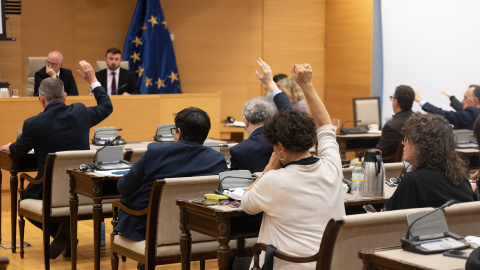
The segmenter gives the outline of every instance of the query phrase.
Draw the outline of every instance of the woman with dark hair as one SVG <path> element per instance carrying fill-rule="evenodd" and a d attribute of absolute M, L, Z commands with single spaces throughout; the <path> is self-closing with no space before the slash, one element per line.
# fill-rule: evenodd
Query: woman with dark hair
<path fill-rule="evenodd" d="M 404 150 L 404 160 L 412 164 L 414 170 L 405 174 L 401 182 L 392 196 L 385 204 L 385 210 L 391 210 L 426 207 L 439 207 L 448 201 L 453 199 L 457 202 L 467 202 L 477 200 L 468 181 L 469 173 L 468 167 L 455 151 L 456 145 L 456 140 L 451 127 L 447 120 L 441 116 L 433 114 L 424 114 L 416 112 L 406 121 L 402 130 Z"/>
<path fill-rule="evenodd" d="M 310 256 L 317 253 L 326 224 L 331 218 L 345 216 L 343 196 L 341 163 L 335 130 L 331 123 L 330 117 L 324 105 L 317 94 L 311 82 L 312 70 L 309 64 L 292 65 L 292 74 L 294 79 L 303 90 L 311 112 L 312 118 L 307 113 L 294 110 L 288 110 L 277 113 L 264 127 L 264 136 L 273 146 L 274 152 L 262 174 L 245 192 L 242 199 L 242 209 L 249 214 L 264 213 L 258 239 L 259 242 L 273 245 L 284 252 L 297 256 Z M 274 264 L 274 269 L 315 269 L 315 263 L 296 264 L 292 265 L 284 261 L 275 259 Z M 262 82 L 269 81 L 263 77 L 271 76 L 271 69 L 261 58 L 258 62 L 262 72 L 257 74 Z M 234 270 L 245 269 L 250 269 L 251 257 L 238 259 L 234 265 Z M 312 156 L 308 150 L 318 142 L 318 157 Z M 260 260 L 263 265 L 263 253 Z"/>

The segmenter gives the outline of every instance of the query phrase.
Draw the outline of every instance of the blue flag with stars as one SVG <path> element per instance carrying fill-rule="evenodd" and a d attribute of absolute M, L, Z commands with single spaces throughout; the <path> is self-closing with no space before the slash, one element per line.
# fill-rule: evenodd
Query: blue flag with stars
<path fill-rule="evenodd" d="M 166 21 L 165 21 L 159 0 L 138 0 L 134 15 L 129 28 L 125 42 L 123 61 L 129 61 L 129 69 L 134 71 L 137 78 L 137 84 L 139 85 L 141 94 L 181 93 L 180 80 L 176 63 L 174 51 Z"/>

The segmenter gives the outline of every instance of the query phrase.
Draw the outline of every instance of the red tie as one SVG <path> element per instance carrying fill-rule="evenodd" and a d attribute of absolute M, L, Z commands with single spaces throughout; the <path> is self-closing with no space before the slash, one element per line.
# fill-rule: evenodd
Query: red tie
<path fill-rule="evenodd" d="M 116 80 L 115 76 L 115 72 L 113 72 L 111 73 L 113 78 L 112 77 L 111 91 L 111 95 L 116 95 L 117 93 Z"/>

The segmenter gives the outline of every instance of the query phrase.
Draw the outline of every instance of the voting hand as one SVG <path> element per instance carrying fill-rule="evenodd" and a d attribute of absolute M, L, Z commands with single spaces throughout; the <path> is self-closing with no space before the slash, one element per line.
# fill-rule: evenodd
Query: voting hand
<path fill-rule="evenodd" d="M 443 94 L 450 98 L 450 97 L 454 95 L 449 91 L 442 91 L 441 94 Z"/>
<path fill-rule="evenodd" d="M 272 71 L 269 65 L 260 58 L 257 61 L 258 64 L 260 69 L 260 72 L 256 70 L 255 71 L 256 76 L 258 77 L 261 82 L 265 85 L 267 89 L 271 92 L 277 89 L 277 87 L 274 81 L 273 80 Z"/>
<path fill-rule="evenodd" d="M 310 65 L 305 63 L 303 64 L 298 64 L 292 65 L 291 71 L 293 77 L 299 86 L 303 87 L 304 86 L 311 84 L 312 80 L 312 69 Z"/>
<path fill-rule="evenodd" d="M 77 70 L 79 74 L 80 74 L 82 78 L 91 84 L 97 81 L 95 74 L 95 72 L 90 64 L 84 60 L 83 60 L 79 62 L 79 63 L 81 67 L 81 70 Z"/>

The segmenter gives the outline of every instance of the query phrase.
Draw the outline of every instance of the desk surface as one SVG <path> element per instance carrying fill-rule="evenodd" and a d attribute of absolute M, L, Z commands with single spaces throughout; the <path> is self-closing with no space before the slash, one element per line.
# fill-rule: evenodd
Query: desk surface
<path fill-rule="evenodd" d="M 391 247 L 371 249 L 363 249 L 359 251 L 359 256 L 363 261 L 365 269 L 426 269 L 451 270 L 464 269 L 466 261 L 466 259 L 455 258 L 443 256 L 442 254 L 434 254 L 426 255 L 418 254 L 402 250 L 398 245 L 397 247 Z M 461 251 L 470 252 L 474 250 L 470 248 Z"/>

